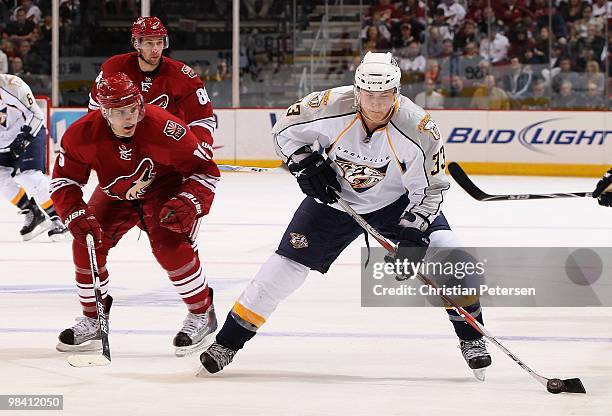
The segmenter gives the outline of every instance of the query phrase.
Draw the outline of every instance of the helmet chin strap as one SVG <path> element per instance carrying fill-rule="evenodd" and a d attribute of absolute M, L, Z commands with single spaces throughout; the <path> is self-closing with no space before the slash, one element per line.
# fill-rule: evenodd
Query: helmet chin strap
<path fill-rule="evenodd" d="M 144 57 L 142 54 L 142 49 L 140 46 L 140 40 L 136 39 L 133 43 L 133 47 L 135 48 L 138 53 L 137 57 L 147 64 L 153 66 L 155 66 L 155 64 L 150 62 L 146 59 Z"/>
<path fill-rule="evenodd" d="M 362 116 L 368 121 L 382 125 L 387 124 L 391 117 L 395 106 L 395 101 L 392 106 L 390 108 L 388 112 L 382 120 L 375 120 L 367 116 L 363 110 L 362 109 L 360 104 L 357 105 L 357 109 Z"/>
<path fill-rule="evenodd" d="M 140 59 L 149 65 L 154 66 L 155 66 L 155 64 L 150 62 L 144 58 L 144 56 L 142 54 L 140 49 L 138 49 L 138 55 L 137 55 L 139 59 Z"/>
<path fill-rule="evenodd" d="M 382 120 L 375 120 L 367 116 L 364 112 L 361 106 L 360 99 L 361 89 L 355 85 L 354 88 L 354 105 L 358 112 L 368 121 L 372 123 L 377 123 L 381 125 L 387 124 L 392 116 L 396 103 L 399 99 L 399 88 L 396 88 L 395 99 L 393 103 L 390 107 L 388 112 Z"/>
<path fill-rule="evenodd" d="M 107 122 L 113 134 L 119 139 L 131 139 L 133 136 L 133 134 L 129 136 L 122 135 L 116 132 L 111 123 L 107 119 Z"/>
<path fill-rule="evenodd" d="M 104 118 L 106 121 L 113 134 L 114 135 L 119 139 L 131 139 L 132 136 L 133 138 L 133 134 L 130 136 L 126 136 L 122 135 L 115 131 L 112 124 L 106 115 L 104 115 Z"/>

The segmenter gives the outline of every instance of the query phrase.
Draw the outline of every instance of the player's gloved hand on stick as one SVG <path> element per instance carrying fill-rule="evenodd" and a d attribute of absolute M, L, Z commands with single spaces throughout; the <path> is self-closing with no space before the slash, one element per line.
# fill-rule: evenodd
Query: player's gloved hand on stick
<path fill-rule="evenodd" d="M 31 131 L 31 126 L 23 125 L 20 132 L 9 146 L 9 157 L 11 158 L 13 170 L 10 176 L 14 177 L 20 164 L 22 157 L 25 152 L 27 148 L 34 138 L 30 133 Z"/>
<path fill-rule="evenodd" d="M 92 213 L 87 208 L 81 208 L 71 213 L 66 219 L 65 224 L 72 234 L 75 240 L 82 245 L 87 246 L 86 236 L 89 234 L 93 236 L 96 249 L 100 247 L 102 243 L 102 230 L 100 224 Z"/>
<path fill-rule="evenodd" d="M 410 263 L 417 264 L 423 260 L 430 242 L 429 238 L 425 233 L 430 223 L 424 218 L 417 214 L 407 212 L 402 217 L 396 228 L 396 237 L 399 243 L 397 250 L 396 259 L 403 263 L 406 259 Z M 403 280 L 399 275 L 397 280 Z M 404 278 L 408 278 L 412 276 L 404 276 Z"/>
<path fill-rule="evenodd" d="M 296 179 L 303 193 L 307 195 L 315 198 L 326 204 L 337 202 L 338 198 L 336 192 L 341 192 L 341 187 L 338 181 L 336 173 L 331 166 L 331 160 L 323 158 L 323 156 L 317 152 L 313 152 L 300 160 L 295 162 L 290 159 L 288 166 L 290 172 Z"/>
<path fill-rule="evenodd" d="M 9 147 L 9 155 L 14 161 L 18 161 L 22 156 L 25 152 L 28 146 L 34 138 L 31 133 L 31 126 L 25 125 L 21 127 L 21 131 L 12 142 Z"/>
<path fill-rule="evenodd" d="M 188 192 L 180 192 L 177 196 L 171 199 L 162 206 L 159 217 L 161 226 L 166 228 L 174 232 L 186 234 L 190 233 L 197 218 L 207 213 L 211 203 L 205 200 L 203 204 L 196 196 Z"/>
<path fill-rule="evenodd" d="M 600 205 L 610 207 L 612 206 L 612 169 L 610 169 L 598 183 L 593 193 L 593 198 L 597 198 Z"/>

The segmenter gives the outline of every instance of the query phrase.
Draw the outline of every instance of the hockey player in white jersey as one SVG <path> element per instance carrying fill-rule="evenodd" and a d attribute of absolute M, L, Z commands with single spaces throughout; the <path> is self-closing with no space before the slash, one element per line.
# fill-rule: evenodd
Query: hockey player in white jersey
<path fill-rule="evenodd" d="M 52 240 L 57 241 L 67 238 L 69 234 L 56 213 L 49 195 L 50 178 L 45 174 L 46 165 L 47 139 L 42 112 L 35 100 L 31 90 L 27 84 L 17 76 L 0 73 L 0 194 L 19 208 L 21 214 L 25 215 L 25 223 L 20 232 L 24 241 L 32 239 L 45 231 Z"/>
<path fill-rule="evenodd" d="M 399 244 L 398 256 L 413 262 L 421 261 L 429 247 L 448 247 L 459 246 L 441 210 L 444 192 L 450 187 L 444 173 L 445 165 L 444 149 L 438 128 L 428 113 L 399 93 L 401 72 L 391 54 L 368 52 L 356 71 L 354 85 L 313 93 L 292 105 L 273 128 L 274 139 L 279 153 L 307 196 L 297 210 L 276 251 L 261 268 L 236 301 L 214 343 L 199 358 L 207 372 L 216 373 L 231 362 L 234 356 L 267 320 L 279 303 L 298 288 L 312 269 L 325 273 L 341 252 L 363 232 L 353 219 L 337 205 L 337 192 L 376 229 Z M 446 309 L 458 338 L 464 358 L 479 379 L 484 379 L 484 369 L 492 363 L 483 337 L 452 310 Z M 480 303 L 477 299 L 463 306 L 479 321 L 483 323 Z"/>
<path fill-rule="evenodd" d="M 612 207 L 612 169 L 611 167 L 598 182 L 592 196 L 597 199 L 599 205 L 608 207 Z"/>

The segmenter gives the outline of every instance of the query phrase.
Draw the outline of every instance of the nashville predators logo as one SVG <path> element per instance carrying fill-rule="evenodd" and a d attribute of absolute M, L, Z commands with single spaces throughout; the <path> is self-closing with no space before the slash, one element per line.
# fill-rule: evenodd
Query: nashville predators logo
<path fill-rule="evenodd" d="M 101 188 L 104 193 L 111 197 L 122 200 L 133 200 L 143 198 L 147 188 L 152 183 L 155 176 L 153 169 L 154 165 L 151 159 L 146 158 L 141 161 L 139 165 L 133 173 L 129 175 L 116 178 L 111 184 L 103 188 Z"/>
<path fill-rule="evenodd" d="M 7 108 L 5 107 L 4 109 L 0 110 L 0 125 L 3 125 L 1 126 L 6 127 L 7 117 L 8 119 L 7 112 Z"/>
<path fill-rule="evenodd" d="M 360 165 L 341 158 L 337 157 L 335 161 L 342 171 L 342 175 L 349 183 L 354 190 L 359 193 L 364 192 L 371 188 L 380 182 L 385 178 L 389 162 L 381 167 L 377 168 L 366 165 Z"/>
<path fill-rule="evenodd" d="M 299 249 L 308 247 L 308 242 L 307 238 L 303 235 L 298 233 L 291 232 L 290 235 L 291 236 L 290 243 L 295 249 Z"/>

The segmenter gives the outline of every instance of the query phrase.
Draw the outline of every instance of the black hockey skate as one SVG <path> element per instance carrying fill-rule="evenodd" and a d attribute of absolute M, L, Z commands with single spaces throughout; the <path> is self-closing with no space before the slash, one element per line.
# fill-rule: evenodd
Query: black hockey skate
<path fill-rule="evenodd" d="M 97 318 L 90 318 L 85 316 L 77 317 L 77 323 L 71 327 L 62 331 L 59 336 L 59 342 L 55 348 L 61 352 L 77 352 L 98 351 L 102 351 L 102 346 L 99 322 Z M 109 313 L 114 299 L 109 295 L 107 295 L 105 305 L 105 311 L 107 319 L 109 318 Z"/>
<path fill-rule="evenodd" d="M 48 229 L 47 235 L 51 240 L 56 242 L 60 241 L 64 241 L 71 240 L 72 236 L 67 227 L 66 228 L 59 218 L 60 217 L 52 217 L 51 220 L 51 225 Z"/>
<path fill-rule="evenodd" d="M 24 241 L 29 241 L 47 230 L 49 226 L 49 222 L 48 218 L 42 210 L 38 206 L 33 198 L 30 198 L 25 207 L 19 213 L 25 215 L 25 221 L 24 225 L 20 231 L 20 233 Z"/>
<path fill-rule="evenodd" d="M 232 362 L 233 358 L 237 352 L 233 350 L 215 342 L 204 352 L 200 356 L 201 363 L 208 373 L 213 374 L 219 372 L 226 366 Z"/>
<path fill-rule="evenodd" d="M 460 347 L 462 354 L 468 365 L 473 371 L 476 378 L 480 381 L 485 381 L 485 369 L 491 365 L 491 357 L 486 348 L 486 341 L 484 337 L 475 340 L 469 341 L 460 340 Z"/>
<path fill-rule="evenodd" d="M 194 314 L 189 312 L 183 323 L 183 327 L 176 335 L 172 343 L 176 347 L 175 354 L 178 357 L 183 357 L 194 353 L 203 350 L 207 345 L 210 340 L 211 335 L 216 331 L 218 325 L 213 302 L 213 290 L 209 287 L 211 300 L 211 304 L 208 310 L 202 314 Z"/>

